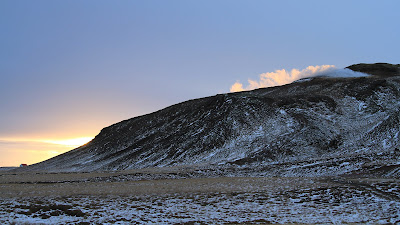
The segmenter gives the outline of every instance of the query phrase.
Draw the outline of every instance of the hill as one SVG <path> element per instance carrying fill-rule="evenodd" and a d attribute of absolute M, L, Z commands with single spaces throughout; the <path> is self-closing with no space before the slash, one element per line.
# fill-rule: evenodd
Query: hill
<path fill-rule="evenodd" d="M 90 143 L 40 163 L 19 170 L 42 171 L 76 171 L 121 170 L 151 167 L 182 166 L 196 166 L 233 171 L 244 170 L 252 173 L 282 176 L 323 176 L 343 174 L 354 175 L 365 174 L 398 177 L 400 173 L 399 161 L 400 151 L 397 150 L 400 145 L 398 136 L 400 131 L 400 80 L 399 65 L 379 63 L 377 64 L 360 64 L 349 66 L 350 70 L 371 74 L 365 77 L 338 78 L 326 76 L 304 79 L 287 85 L 235 93 L 224 94 L 183 102 L 149 114 L 122 121 L 103 129 Z"/>

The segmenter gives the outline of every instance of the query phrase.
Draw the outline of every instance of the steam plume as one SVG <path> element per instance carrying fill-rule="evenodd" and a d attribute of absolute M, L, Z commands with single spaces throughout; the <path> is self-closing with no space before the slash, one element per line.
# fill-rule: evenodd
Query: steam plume
<path fill-rule="evenodd" d="M 230 92 L 236 92 L 266 87 L 270 87 L 282 85 L 287 84 L 292 82 L 303 78 L 319 76 L 338 77 L 354 77 L 367 76 L 367 74 L 362 73 L 353 71 L 349 69 L 338 69 L 333 65 L 324 65 L 318 66 L 309 66 L 303 70 L 293 69 L 289 71 L 284 69 L 273 72 L 269 72 L 261 74 L 258 81 L 250 79 L 248 79 L 249 85 L 244 88 L 242 83 L 238 82 L 234 83 L 231 87 Z"/>

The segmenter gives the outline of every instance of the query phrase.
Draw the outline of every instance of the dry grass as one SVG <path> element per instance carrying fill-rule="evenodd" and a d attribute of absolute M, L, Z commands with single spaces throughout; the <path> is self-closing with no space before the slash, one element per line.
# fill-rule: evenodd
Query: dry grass
<path fill-rule="evenodd" d="M 195 167 L 181 166 L 177 166 L 173 167 L 166 167 L 160 168 L 158 167 L 141 169 L 129 170 L 116 171 L 96 172 L 58 172 L 60 173 L 52 172 L 20 172 L 4 171 L 0 171 L 0 184 L 4 183 L 37 182 L 54 182 L 73 181 L 77 181 L 85 179 L 96 178 L 104 178 L 121 175 L 141 174 L 154 175 L 159 175 L 175 173 L 182 173 L 184 174 L 192 172 L 197 169 Z"/>
<path fill-rule="evenodd" d="M 71 183 L 51 183 L 47 184 L 37 183 L 4 183 L 0 184 L 0 197 L 26 197 L 49 196 L 93 195 L 135 195 L 172 194 L 177 193 L 181 194 L 190 193 L 213 193 L 218 192 L 223 193 L 246 192 L 277 191 L 291 190 L 299 187 L 308 188 L 320 187 L 321 183 L 309 178 L 239 178 L 222 177 L 224 178 L 206 178 L 184 179 L 153 180 L 141 181 L 111 182 L 93 182 Z"/>
<path fill-rule="evenodd" d="M 246 177 L 229 177 L 207 178 L 175 179 L 159 179 L 171 174 L 191 174 L 196 168 L 178 167 L 168 167 L 166 168 L 154 168 L 112 172 L 72 173 L 24 173 L 0 172 L 0 197 L 25 197 L 48 196 L 98 195 L 141 195 L 185 193 L 213 193 L 217 192 L 221 193 L 273 191 L 281 191 L 302 188 L 313 188 L 328 185 L 318 179 L 306 178 Z M 122 180 L 114 179 L 126 176 L 130 178 L 126 180 Z M 135 180 L 135 178 L 140 176 L 145 177 L 145 180 Z"/>

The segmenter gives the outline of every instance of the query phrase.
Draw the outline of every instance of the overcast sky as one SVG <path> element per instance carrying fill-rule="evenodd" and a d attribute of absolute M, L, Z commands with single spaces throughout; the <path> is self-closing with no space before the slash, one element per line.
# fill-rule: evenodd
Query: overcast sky
<path fill-rule="evenodd" d="M 339 68 L 362 62 L 368 63 L 379 62 L 400 63 L 400 1 L 354 1 L 312 1 L 202 0 L 196 1 L 186 0 L 106 1 L 2 0 L 0 8 L 0 166 L 14 165 L 17 154 L 10 146 L 18 145 L 18 154 L 34 150 L 22 145 L 23 141 L 93 137 L 104 127 L 119 121 L 154 111 L 185 100 L 228 92 L 235 81 L 245 82 L 249 79 L 257 79 L 260 74 L 281 69 L 304 69 L 309 66 L 334 65 Z M 12 153 L 14 162 L 10 159 Z"/>

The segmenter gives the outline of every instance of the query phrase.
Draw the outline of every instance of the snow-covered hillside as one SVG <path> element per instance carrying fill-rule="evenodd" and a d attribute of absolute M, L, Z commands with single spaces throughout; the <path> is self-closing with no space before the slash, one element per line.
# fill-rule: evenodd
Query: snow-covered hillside
<path fill-rule="evenodd" d="M 360 64 L 347 67 L 353 70 L 372 74 L 365 77 L 314 77 L 282 86 L 235 93 L 223 94 L 184 102 L 150 114 L 123 121 L 105 128 L 88 144 L 48 160 L 20 170 L 71 171 L 119 170 L 138 168 L 183 165 L 208 166 L 218 168 L 247 168 L 254 173 L 258 173 L 283 176 L 319 176 L 343 174 L 377 174 L 387 176 L 400 176 L 400 153 L 397 149 L 400 145 L 399 137 L 400 127 L 400 80 L 399 65 L 381 64 Z"/>

